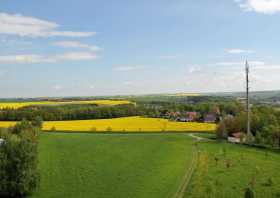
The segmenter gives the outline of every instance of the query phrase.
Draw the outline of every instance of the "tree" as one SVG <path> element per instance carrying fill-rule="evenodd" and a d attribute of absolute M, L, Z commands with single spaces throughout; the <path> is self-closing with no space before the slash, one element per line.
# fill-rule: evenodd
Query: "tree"
<path fill-rule="evenodd" d="M 263 138 L 260 132 L 258 130 L 255 137 L 255 142 L 258 144 L 263 144 L 264 142 Z"/>
<path fill-rule="evenodd" d="M 231 135 L 233 133 L 240 132 L 240 127 L 238 123 L 237 124 L 237 119 L 233 117 L 228 116 L 230 117 L 225 117 L 223 121 L 226 127 L 226 128 L 228 135 Z"/>
<path fill-rule="evenodd" d="M 17 197 L 23 196 L 28 194 L 32 192 L 36 187 L 38 183 L 39 177 L 37 166 L 38 159 L 37 158 L 38 154 L 37 150 L 38 142 L 38 137 L 40 130 L 39 128 L 32 126 L 28 121 L 24 121 L 19 123 L 13 128 L 6 130 L 0 130 L 0 138 L 4 139 L 4 143 L 0 147 L 0 174 L 1 178 L 0 183 L 0 193 L 4 193 L 10 196 Z"/>
<path fill-rule="evenodd" d="M 273 146 L 277 146 L 280 147 L 280 129 L 279 125 L 272 125 L 271 130 L 273 131 L 271 131 L 273 143 Z"/>
<path fill-rule="evenodd" d="M 41 117 L 40 116 L 36 116 L 31 122 L 32 125 L 41 129 L 43 125 L 43 121 Z"/>
<path fill-rule="evenodd" d="M 217 125 L 216 134 L 217 139 L 223 139 L 227 138 L 227 131 L 226 126 L 224 120 L 221 120 L 218 126 Z"/>

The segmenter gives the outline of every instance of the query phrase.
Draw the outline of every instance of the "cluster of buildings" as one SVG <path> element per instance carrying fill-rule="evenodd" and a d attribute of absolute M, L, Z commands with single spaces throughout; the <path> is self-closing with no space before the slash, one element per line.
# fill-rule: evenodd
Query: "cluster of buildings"
<path fill-rule="evenodd" d="M 180 122 L 194 122 L 196 121 L 208 123 L 214 123 L 217 121 L 218 117 L 218 115 L 214 113 L 208 113 L 204 115 L 198 112 L 180 112 L 176 111 L 178 112 L 167 112 L 164 117 L 168 118 L 168 119 Z"/>

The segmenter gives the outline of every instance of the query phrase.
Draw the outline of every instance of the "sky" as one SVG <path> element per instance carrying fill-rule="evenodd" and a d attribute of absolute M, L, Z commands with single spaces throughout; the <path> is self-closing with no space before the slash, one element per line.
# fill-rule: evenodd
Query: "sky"
<path fill-rule="evenodd" d="M 67 96 L 90 96 L 190 92 L 224 92 L 241 91 L 245 90 L 244 64 L 247 59 L 250 65 L 250 88 L 255 91 L 266 90 L 280 90 L 280 58 L 279 54 L 280 40 L 280 0 L 146 0 L 137 1 L 125 0 L 47 0 L 43 1 L 33 0 L 0 0 L 0 97 L 44 97 Z"/>

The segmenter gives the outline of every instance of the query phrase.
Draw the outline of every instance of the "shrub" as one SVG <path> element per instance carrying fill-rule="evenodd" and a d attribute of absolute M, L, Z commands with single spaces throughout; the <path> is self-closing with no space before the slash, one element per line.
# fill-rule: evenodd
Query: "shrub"
<path fill-rule="evenodd" d="M 246 143 L 249 144 L 253 144 L 255 142 L 255 138 L 251 132 L 248 134 L 247 133 L 246 139 Z"/>

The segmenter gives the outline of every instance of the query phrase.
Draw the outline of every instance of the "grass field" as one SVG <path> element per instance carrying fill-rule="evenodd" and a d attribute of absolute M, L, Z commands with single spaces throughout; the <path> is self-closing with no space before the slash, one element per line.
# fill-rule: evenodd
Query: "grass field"
<path fill-rule="evenodd" d="M 55 198 L 59 197 L 76 198 L 92 197 L 103 198 L 157 198 L 172 197 L 180 183 L 192 157 L 191 154 L 192 141 L 186 134 L 112 134 L 62 133 L 43 133 L 40 138 L 39 151 L 39 167 L 41 175 L 41 182 L 39 190 L 33 194 L 32 198 Z"/>
<path fill-rule="evenodd" d="M 136 198 L 178 198 L 177 193 L 179 188 L 184 182 L 184 176 L 190 170 L 191 162 L 194 158 L 193 151 L 194 146 L 193 141 L 187 134 L 173 133 L 160 134 L 156 133 L 122 134 L 118 133 L 112 134 L 66 133 L 44 133 L 40 136 L 39 153 L 39 166 L 41 178 L 40 187 L 30 198 L 52 198 L 61 197 L 78 198 L 82 197 L 115 198 L 131 197 Z M 195 170 L 190 182 L 187 186 L 184 197 L 198 197 L 229 198 L 244 197 L 244 189 L 253 181 L 256 198 L 269 198 L 280 197 L 280 154 L 271 151 L 212 141 L 213 142 L 199 142 L 197 147 L 199 151 Z"/>
<path fill-rule="evenodd" d="M 134 117 L 127 117 L 123 118 L 108 119 L 94 120 L 89 120 L 67 121 L 48 121 L 44 122 L 43 130 L 50 130 L 54 128 L 58 131 L 102 131 L 113 131 L 121 132 L 119 131 L 128 132 L 151 132 L 174 131 L 182 132 L 189 131 L 214 131 L 216 126 L 215 124 L 200 123 L 182 122 L 172 122 L 165 119 L 150 118 Z M 15 124 L 15 122 L 0 122 L 0 127 L 6 127 L 11 126 Z"/>
<path fill-rule="evenodd" d="M 244 189 L 249 186 L 249 183 L 253 184 L 256 197 L 261 198 L 269 198 L 280 197 L 280 154 L 262 149 L 250 148 L 246 146 L 214 142 L 212 143 L 199 143 L 198 146 L 200 152 L 200 156 L 198 162 L 198 166 L 192 179 L 192 183 L 187 190 L 185 197 L 198 197 L 229 198 L 244 197 Z M 230 167 L 226 167 L 228 163 Z M 216 162 L 215 158 L 219 160 Z"/>
<path fill-rule="evenodd" d="M 0 109 L 8 108 L 15 109 L 21 108 L 26 106 L 43 105 L 57 105 L 76 104 L 88 104 L 107 105 L 113 105 L 128 104 L 132 102 L 125 100 L 90 100 L 88 101 L 70 101 L 64 102 L 48 101 L 30 102 L 6 102 L 0 103 Z"/>

